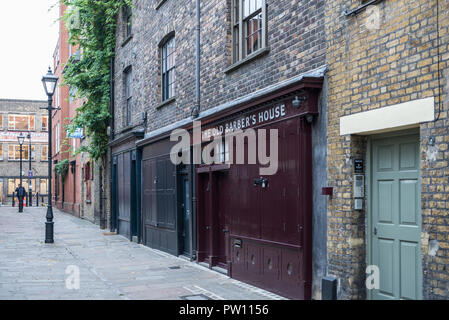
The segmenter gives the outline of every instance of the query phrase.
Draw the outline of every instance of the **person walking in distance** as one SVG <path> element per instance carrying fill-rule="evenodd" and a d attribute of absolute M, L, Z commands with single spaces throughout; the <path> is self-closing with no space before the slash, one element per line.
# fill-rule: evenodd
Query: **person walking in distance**
<path fill-rule="evenodd" d="M 19 185 L 15 190 L 16 192 L 19 204 L 19 212 L 23 212 L 23 202 L 26 191 L 24 187 L 20 184 Z"/>

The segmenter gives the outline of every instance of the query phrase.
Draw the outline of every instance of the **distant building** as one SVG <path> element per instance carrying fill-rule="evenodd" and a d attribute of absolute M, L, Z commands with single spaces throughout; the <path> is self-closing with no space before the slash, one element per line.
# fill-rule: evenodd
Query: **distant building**
<path fill-rule="evenodd" d="M 30 184 L 33 197 L 33 205 L 36 205 L 36 193 L 39 193 L 39 203 L 42 203 L 42 196 L 46 202 L 48 178 L 48 120 L 47 111 L 39 108 L 47 107 L 47 101 L 0 99 L 0 204 L 5 205 L 11 205 L 14 191 L 18 185 L 20 180 L 20 171 L 19 167 L 20 155 L 20 146 L 18 142 L 18 136 L 22 133 L 26 138 L 30 133 L 31 137 L 31 156 L 29 151 L 30 145 L 30 139 L 25 138 L 22 148 L 22 183 L 28 193 Z M 31 165 L 32 177 L 28 179 L 30 155 L 31 157 Z"/>

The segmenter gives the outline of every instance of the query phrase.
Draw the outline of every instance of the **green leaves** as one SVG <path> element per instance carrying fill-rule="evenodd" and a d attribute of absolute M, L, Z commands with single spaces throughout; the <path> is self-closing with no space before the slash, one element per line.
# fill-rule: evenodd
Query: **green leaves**
<path fill-rule="evenodd" d="M 56 164 L 55 167 L 55 171 L 57 175 L 61 175 L 62 179 L 63 180 L 64 180 L 67 174 L 69 167 L 69 161 L 68 159 L 64 159 Z"/>
<path fill-rule="evenodd" d="M 92 159 L 97 160 L 106 154 L 108 141 L 107 130 L 110 119 L 110 75 L 111 59 L 114 55 L 117 15 L 122 7 L 127 5 L 132 6 L 132 0 L 62 0 L 68 7 L 63 18 L 70 33 L 69 43 L 76 48 L 71 50 L 80 50 L 80 59 L 68 59 L 61 84 L 77 88 L 77 97 L 83 101 L 83 105 L 77 109 L 76 114 L 67 127 L 69 133 L 73 133 L 78 128 L 84 128 L 85 135 L 90 139 L 90 144 L 77 150 L 77 152 L 88 152 Z"/>

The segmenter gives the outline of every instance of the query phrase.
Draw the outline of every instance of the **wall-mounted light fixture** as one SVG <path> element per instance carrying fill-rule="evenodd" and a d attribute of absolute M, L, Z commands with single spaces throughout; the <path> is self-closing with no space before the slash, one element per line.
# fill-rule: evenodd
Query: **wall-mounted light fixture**
<path fill-rule="evenodd" d="M 318 108 L 318 92 L 311 90 L 305 90 L 301 89 L 296 93 L 295 97 L 292 101 L 292 105 L 295 109 L 299 109 L 299 116 L 305 120 L 309 125 L 313 122 L 315 117 L 319 115 Z"/>
<path fill-rule="evenodd" d="M 312 123 L 314 119 L 314 115 L 312 114 L 307 114 L 305 117 L 305 118 L 307 122 L 307 123 L 311 124 Z"/>
<path fill-rule="evenodd" d="M 308 98 L 304 95 L 299 96 L 301 97 L 295 96 L 295 98 L 292 102 L 293 107 L 297 109 L 301 108 L 303 104 L 307 99 Z"/>

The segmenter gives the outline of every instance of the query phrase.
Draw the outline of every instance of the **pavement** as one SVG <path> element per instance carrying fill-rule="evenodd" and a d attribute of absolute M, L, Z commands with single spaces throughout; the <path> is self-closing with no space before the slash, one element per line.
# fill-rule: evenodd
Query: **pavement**
<path fill-rule="evenodd" d="M 107 230 L 100 230 L 98 226 L 54 209 L 55 244 L 44 244 L 46 207 L 25 207 L 23 213 L 18 213 L 18 207 L 0 207 L 0 300 L 171 300 L 281 300 L 285 298 L 230 278 L 193 262 L 132 242 L 120 235 L 109 235 Z"/>

